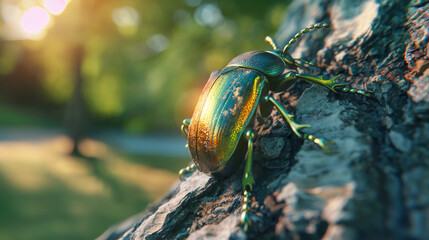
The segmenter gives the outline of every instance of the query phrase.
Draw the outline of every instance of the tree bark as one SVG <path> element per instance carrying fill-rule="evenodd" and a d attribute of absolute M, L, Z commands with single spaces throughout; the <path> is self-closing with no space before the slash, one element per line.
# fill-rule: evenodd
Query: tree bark
<path fill-rule="evenodd" d="M 313 125 L 304 131 L 336 142 L 329 155 L 312 142 L 298 140 L 276 110 L 267 118 L 258 117 L 255 126 L 256 133 L 254 173 L 256 182 L 251 210 L 252 227 L 246 234 L 236 225 L 240 218 L 242 198 L 241 183 L 241 169 L 235 176 L 218 182 L 197 171 L 175 185 L 167 196 L 140 216 L 112 228 L 102 235 L 99 239 L 258 239 L 429 239 L 429 59 L 429 1 L 375 0 L 360 1 L 348 0 L 296 0 L 289 6 L 285 19 L 276 36 L 279 43 L 285 44 L 293 35 L 308 25 L 319 22 L 331 23 L 331 30 L 316 30 L 306 35 L 290 52 L 296 58 L 302 58 L 317 63 L 310 74 L 328 77 L 341 74 L 339 81 L 350 82 L 353 88 L 371 90 L 375 97 L 369 98 L 358 95 L 332 93 L 321 87 L 299 82 L 286 92 L 274 95 L 296 116 L 297 122 Z"/>

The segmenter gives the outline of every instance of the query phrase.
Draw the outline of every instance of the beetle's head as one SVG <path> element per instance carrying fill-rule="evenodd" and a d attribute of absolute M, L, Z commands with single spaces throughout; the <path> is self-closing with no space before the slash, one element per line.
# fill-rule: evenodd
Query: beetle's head
<path fill-rule="evenodd" d="M 297 64 L 291 55 L 287 52 L 279 51 L 281 53 L 279 53 L 281 57 L 285 62 L 288 68 L 290 68 L 295 69 L 297 66 Z"/>
<path fill-rule="evenodd" d="M 300 67 L 290 54 L 286 52 L 284 52 L 280 50 L 269 50 L 266 52 L 270 52 L 280 58 L 286 63 L 286 67 L 290 69 L 296 69 L 296 67 Z"/>
<path fill-rule="evenodd" d="M 276 55 L 280 58 L 283 59 L 286 64 L 288 68 L 295 69 L 296 69 L 297 65 L 297 64 L 290 54 L 288 53 L 286 48 L 282 50 L 280 49 L 273 39 L 269 36 L 268 35 L 265 39 L 273 48 L 273 50 L 270 50 L 268 51 Z"/>

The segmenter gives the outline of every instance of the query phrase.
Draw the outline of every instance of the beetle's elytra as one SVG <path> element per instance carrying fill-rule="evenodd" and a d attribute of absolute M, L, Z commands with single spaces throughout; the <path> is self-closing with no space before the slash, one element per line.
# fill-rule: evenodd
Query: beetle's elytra
<path fill-rule="evenodd" d="M 252 187 L 254 183 L 252 172 L 252 158 L 254 134 L 248 123 L 252 122 L 258 106 L 262 115 L 268 115 L 275 106 L 297 136 L 312 141 L 328 152 L 327 140 L 310 135 L 301 133 L 300 129 L 311 126 L 297 123 L 293 120 L 294 116 L 288 113 L 281 104 L 268 94 L 270 91 L 277 92 L 287 90 L 297 79 L 302 79 L 310 83 L 323 86 L 334 92 L 338 91 L 361 94 L 368 97 L 370 92 L 343 87 L 348 83 L 334 83 L 338 76 L 329 79 L 298 73 L 297 68 L 306 69 L 305 64 L 310 65 L 313 64 L 301 59 L 295 59 L 287 52 L 291 45 L 305 33 L 318 28 L 328 28 L 329 24 L 314 24 L 302 30 L 292 38 L 284 48 L 280 49 L 271 37 L 265 37 L 274 50 L 245 52 L 231 60 L 224 69 L 213 71 L 200 96 L 191 119 L 184 119 L 181 131 L 187 140 L 190 154 L 194 163 L 179 172 L 181 176 L 196 169 L 214 177 L 224 177 L 234 173 L 246 157 L 246 163 L 243 178 L 243 186 L 244 198 L 241 218 L 239 223 L 246 232 L 251 222 L 248 213 L 250 209 Z"/>

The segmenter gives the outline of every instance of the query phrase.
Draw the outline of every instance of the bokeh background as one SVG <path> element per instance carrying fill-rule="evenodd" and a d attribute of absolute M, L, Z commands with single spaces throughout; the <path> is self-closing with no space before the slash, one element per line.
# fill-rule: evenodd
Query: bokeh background
<path fill-rule="evenodd" d="M 280 24 L 289 1 L 226 0 L 26 0 L 0 0 L 1 17 L 0 22 L 0 239 L 94 239 L 110 226 L 144 210 L 147 205 L 161 197 L 178 178 L 176 173 L 190 161 L 180 127 L 182 120 L 191 116 L 199 94 L 211 71 L 221 68 L 236 55 L 246 51 L 268 49 L 269 45 L 263 41 L 266 35 L 273 35 Z"/>

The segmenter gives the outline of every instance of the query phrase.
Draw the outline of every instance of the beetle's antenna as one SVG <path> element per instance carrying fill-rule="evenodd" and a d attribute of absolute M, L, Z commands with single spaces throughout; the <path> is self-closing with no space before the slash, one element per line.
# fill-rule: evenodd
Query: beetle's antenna
<path fill-rule="evenodd" d="M 287 52 L 291 46 L 293 44 L 300 38 L 301 38 L 303 34 L 308 32 L 311 30 L 319 28 L 328 28 L 330 27 L 329 24 L 325 23 L 322 24 L 320 23 L 312 25 L 308 26 L 310 27 L 305 28 L 295 35 L 286 45 L 283 50 L 283 53 Z"/>
<path fill-rule="evenodd" d="M 266 41 L 272 46 L 274 50 L 278 50 L 279 49 L 278 46 L 272 37 L 268 36 L 266 36 L 265 41 Z"/>

